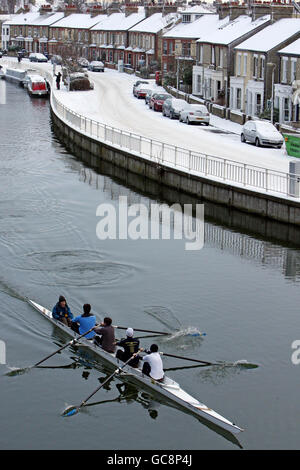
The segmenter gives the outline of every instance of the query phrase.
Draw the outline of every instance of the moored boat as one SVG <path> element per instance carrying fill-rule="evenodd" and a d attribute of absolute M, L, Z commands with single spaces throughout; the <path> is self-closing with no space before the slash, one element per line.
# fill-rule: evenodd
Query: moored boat
<path fill-rule="evenodd" d="M 130 379 L 150 389 L 189 412 L 233 434 L 237 434 L 244 430 L 221 415 L 197 400 L 182 389 L 179 384 L 170 378 L 165 376 L 163 382 L 158 382 L 142 373 L 141 368 L 133 368 L 127 365 L 124 373 L 120 374 L 120 378 L 124 377 Z M 92 351 L 106 363 L 117 368 L 124 364 L 114 356 L 116 355 L 105 351 L 100 347 L 96 345 L 92 341 L 85 338 L 81 338 L 78 345 L 86 347 Z M 52 317 L 52 312 L 32 300 L 28 300 L 29 304 L 39 312 L 44 317 L 60 329 L 64 331 L 70 338 L 76 338 L 77 334 L 71 329 Z"/>
<path fill-rule="evenodd" d="M 5 77 L 6 80 L 19 84 L 21 86 L 23 86 L 23 82 L 26 76 L 26 71 L 24 70 L 13 68 L 6 68 Z"/>

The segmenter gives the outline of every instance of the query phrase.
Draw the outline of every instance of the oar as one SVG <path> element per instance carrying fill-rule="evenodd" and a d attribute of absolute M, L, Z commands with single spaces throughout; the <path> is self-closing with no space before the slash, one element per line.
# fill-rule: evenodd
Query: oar
<path fill-rule="evenodd" d="M 182 356 L 175 355 L 167 353 L 161 352 L 160 353 L 160 354 L 166 356 L 181 359 L 195 362 L 207 365 L 217 365 L 217 364 L 209 362 L 196 359 L 192 358 L 189 358 Z"/>
<path fill-rule="evenodd" d="M 180 356 L 162 352 L 160 352 L 160 354 L 166 356 L 180 359 L 195 362 L 209 366 L 223 366 L 232 367 L 236 366 L 248 368 L 256 368 L 259 366 L 256 364 L 250 363 L 246 361 L 237 361 L 234 363 L 230 363 L 222 362 L 214 363 L 206 361 L 202 361 L 197 359 Z"/>
<path fill-rule="evenodd" d="M 136 331 L 150 333 L 161 335 L 171 335 L 172 333 L 149 330 L 134 328 L 134 331 Z M 113 327 L 119 329 L 126 330 L 129 328 L 127 327 L 120 326 L 114 325 L 113 325 Z"/>
<path fill-rule="evenodd" d="M 64 349 L 71 345 L 76 343 L 80 339 L 85 336 L 89 333 L 93 331 L 95 327 L 94 327 L 90 329 L 83 334 L 73 339 L 65 345 L 53 353 L 49 355 L 37 363 L 32 366 L 33 367 L 35 367 L 46 361 L 46 360 L 50 358 Z"/>
<path fill-rule="evenodd" d="M 117 369 L 99 386 L 85 399 L 77 406 L 70 406 L 66 408 L 62 414 L 64 416 L 71 416 L 78 413 L 80 409 L 81 408 L 86 405 L 86 402 L 91 398 L 107 383 L 127 365 L 140 351 L 141 353 L 141 349 L 140 348 L 138 352 L 133 354 L 122 366 Z"/>

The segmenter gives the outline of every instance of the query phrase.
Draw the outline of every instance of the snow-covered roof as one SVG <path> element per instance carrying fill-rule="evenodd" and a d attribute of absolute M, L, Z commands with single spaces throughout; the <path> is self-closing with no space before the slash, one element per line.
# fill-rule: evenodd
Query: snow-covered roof
<path fill-rule="evenodd" d="M 300 34 L 300 19 L 292 18 L 284 18 L 265 28 L 261 31 L 257 33 L 253 36 L 240 44 L 234 49 L 239 50 L 245 50 L 261 52 L 266 52 L 278 46 L 283 42 L 287 40 L 294 35 L 298 33 Z"/>
<path fill-rule="evenodd" d="M 188 6 L 183 7 L 178 9 L 179 10 L 181 14 L 209 14 L 216 13 L 216 8 L 211 4 L 208 4 L 204 5 L 195 5 L 190 7 Z"/>
<path fill-rule="evenodd" d="M 99 15 L 92 18 L 89 14 L 88 14 L 75 13 L 63 18 L 55 24 L 55 27 L 69 28 L 84 29 L 89 29 L 100 21 L 100 17 L 103 15 Z"/>
<path fill-rule="evenodd" d="M 131 28 L 138 23 L 145 19 L 145 14 L 143 11 L 140 13 L 133 13 L 125 17 L 125 13 L 114 13 L 108 16 L 107 15 L 102 19 L 98 17 L 98 23 L 91 30 L 114 31 L 126 31 Z"/>
<path fill-rule="evenodd" d="M 281 54 L 295 55 L 300 56 L 300 39 L 298 39 L 292 43 L 279 51 L 277 51 Z"/>
<path fill-rule="evenodd" d="M 191 23 L 181 23 L 175 26 L 170 30 L 163 35 L 164 38 L 191 38 L 196 39 L 202 37 L 204 37 L 208 34 L 213 30 L 217 28 L 221 23 L 218 15 L 204 15 Z"/>
<path fill-rule="evenodd" d="M 58 12 L 56 13 L 51 13 L 43 15 L 40 15 L 39 18 L 32 23 L 32 25 L 41 26 L 47 26 L 51 25 L 56 22 L 60 20 L 64 17 L 64 13 L 62 12 Z"/>
<path fill-rule="evenodd" d="M 252 21 L 251 17 L 247 15 L 242 15 L 231 21 L 230 21 L 228 17 L 226 22 L 213 31 L 203 38 L 201 37 L 200 41 L 209 43 L 227 45 L 238 39 L 242 37 L 246 34 L 265 24 L 267 24 L 270 20 L 270 15 L 266 15 L 257 19 L 254 21 Z"/>
<path fill-rule="evenodd" d="M 13 17 L 7 21 L 6 20 L 5 24 L 12 25 L 24 25 L 31 24 L 39 18 L 40 14 L 38 13 L 24 13 L 26 14 L 21 14 L 13 15 Z"/>
<path fill-rule="evenodd" d="M 8 20 L 12 19 L 12 15 L 6 14 L 2 14 L 4 15 L 0 15 L 0 20 L 1 24 L 3 22 L 9 21 Z"/>
<path fill-rule="evenodd" d="M 171 13 L 165 16 L 161 13 L 154 13 L 143 21 L 138 24 L 130 29 L 130 31 L 134 32 L 157 33 L 166 27 L 173 22 L 178 18 L 178 13 Z"/>

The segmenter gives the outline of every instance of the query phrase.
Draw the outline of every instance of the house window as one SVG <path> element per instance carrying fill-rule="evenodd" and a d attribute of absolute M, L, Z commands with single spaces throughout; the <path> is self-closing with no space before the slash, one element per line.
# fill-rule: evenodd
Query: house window
<path fill-rule="evenodd" d="M 202 94 L 202 84 L 201 75 L 197 75 L 197 93 Z"/>
<path fill-rule="evenodd" d="M 202 63 L 203 63 L 203 45 L 200 45 L 199 53 L 200 51 L 199 58 L 199 62 Z"/>
<path fill-rule="evenodd" d="M 215 50 L 214 46 L 211 46 L 211 64 L 215 65 Z"/>
<path fill-rule="evenodd" d="M 295 79 L 296 81 L 296 67 L 297 63 L 296 59 L 291 59 L 291 81 L 292 83 Z"/>
<path fill-rule="evenodd" d="M 244 59 L 243 62 L 243 75 L 246 76 L 247 74 L 247 54 L 244 54 L 243 59 Z"/>
<path fill-rule="evenodd" d="M 168 51 L 167 48 L 168 50 L 167 45 L 168 47 L 167 41 L 164 41 L 163 44 L 163 54 L 166 55 L 167 55 Z"/>
<path fill-rule="evenodd" d="M 222 69 L 223 68 L 224 60 L 224 51 L 221 47 L 219 50 L 219 65 Z"/>
<path fill-rule="evenodd" d="M 290 113 L 289 104 L 289 100 L 288 98 L 284 98 L 283 102 L 284 108 L 284 121 L 289 121 L 290 119 Z"/>
<path fill-rule="evenodd" d="M 241 109 L 241 88 L 237 88 L 236 91 L 236 109 Z"/>
<path fill-rule="evenodd" d="M 237 75 L 241 75 L 241 65 L 242 55 L 239 53 L 237 57 Z"/>
<path fill-rule="evenodd" d="M 191 21 L 191 15 L 189 14 L 183 14 L 182 22 L 185 23 L 190 23 Z"/>
<path fill-rule="evenodd" d="M 263 79 L 264 79 L 265 62 L 265 57 L 263 56 L 261 56 L 260 59 L 260 78 Z"/>
<path fill-rule="evenodd" d="M 285 83 L 287 82 L 287 64 L 288 60 L 285 56 L 283 59 L 282 57 L 282 82 Z"/>
<path fill-rule="evenodd" d="M 257 115 L 261 114 L 262 110 L 261 94 L 259 92 L 257 95 L 256 93 L 256 98 L 255 115 L 259 116 Z"/>
<path fill-rule="evenodd" d="M 130 52 L 128 55 L 128 64 L 130 64 L 131 66 L 132 60 L 132 55 Z"/>
<path fill-rule="evenodd" d="M 190 57 L 191 53 L 191 44 L 186 42 L 182 43 L 182 55 L 186 57 Z"/>
<path fill-rule="evenodd" d="M 169 44 L 169 54 L 172 54 L 173 52 L 173 44 L 171 41 Z"/>
<path fill-rule="evenodd" d="M 253 77 L 256 78 L 257 78 L 258 74 L 258 58 L 257 56 L 253 56 Z"/>

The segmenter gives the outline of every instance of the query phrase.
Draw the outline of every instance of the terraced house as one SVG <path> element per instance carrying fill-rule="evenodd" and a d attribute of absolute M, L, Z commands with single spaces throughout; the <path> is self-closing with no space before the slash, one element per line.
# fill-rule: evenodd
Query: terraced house
<path fill-rule="evenodd" d="M 218 17 L 214 13 L 214 9 L 201 6 L 195 6 L 190 9 L 180 12 L 181 16 L 181 21 L 167 32 L 163 36 L 162 61 L 162 70 L 163 74 L 175 72 L 180 76 L 180 70 L 191 68 L 195 64 L 196 58 L 196 42 L 205 31 L 209 31 L 212 26 L 212 23 L 215 23 Z"/>
<path fill-rule="evenodd" d="M 222 4 L 217 6 L 219 17 L 219 21 L 218 26 L 207 33 L 209 34 L 203 34 L 197 42 L 197 64 L 193 70 L 193 93 L 207 100 L 223 105 L 228 106 L 230 102 L 229 94 L 230 78 L 233 74 L 234 66 L 234 47 L 270 24 L 270 15 L 263 15 L 255 18 L 247 14 L 249 8 L 245 5 L 240 5 L 228 6 L 228 4 Z"/>
<path fill-rule="evenodd" d="M 294 18 L 285 18 L 277 21 L 241 44 L 235 48 L 235 75 L 230 79 L 231 93 L 231 99 L 230 101 L 231 109 L 237 109 L 251 116 L 260 116 L 267 108 L 271 108 L 273 94 L 274 84 L 279 83 L 280 63 L 280 55 L 277 53 L 286 46 L 290 44 L 300 37 L 300 19 Z"/>
<path fill-rule="evenodd" d="M 102 15 L 98 15 L 94 17 L 88 14 L 72 13 L 73 9 L 66 10 L 67 15 L 59 21 L 54 24 L 50 27 L 48 46 L 50 54 L 68 55 L 88 58 L 89 52 L 89 45 L 91 44 L 90 37 L 90 29 L 103 19 Z"/>
<path fill-rule="evenodd" d="M 175 12 L 173 7 L 166 7 L 164 12 L 156 12 L 157 8 L 145 7 L 146 19 L 130 29 L 129 32 L 128 46 L 125 50 L 125 63 L 130 65 L 133 68 L 138 69 L 142 66 L 149 67 L 150 64 L 155 62 L 157 65 L 157 69 L 160 69 L 160 65 L 162 53 L 162 39 L 163 35 L 166 31 L 174 26 L 179 19 L 179 15 Z"/>
<path fill-rule="evenodd" d="M 125 60 L 125 51 L 128 46 L 129 29 L 136 25 L 146 18 L 143 7 L 138 12 L 138 8 L 129 8 L 126 9 L 125 13 L 113 13 L 110 15 L 103 15 L 103 18 L 96 25 L 91 28 L 91 32 L 90 57 L 92 59 L 99 58 L 108 64 L 117 64 L 119 60 Z"/>
<path fill-rule="evenodd" d="M 300 116 L 299 110 L 300 104 L 300 38 L 278 52 L 280 62 L 279 67 L 279 83 L 274 85 L 274 106 L 279 112 L 279 123 L 294 121 L 292 122 L 300 122 Z"/>
<path fill-rule="evenodd" d="M 181 18 L 179 24 L 174 26 L 170 31 L 166 32 L 163 36 L 162 63 L 162 69 L 163 75 L 170 72 L 175 72 L 180 64 L 192 67 L 196 58 L 196 41 L 200 36 L 204 28 L 210 24 L 209 15 L 212 16 L 215 12 L 215 8 L 211 5 L 197 5 L 180 11 Z"/>

